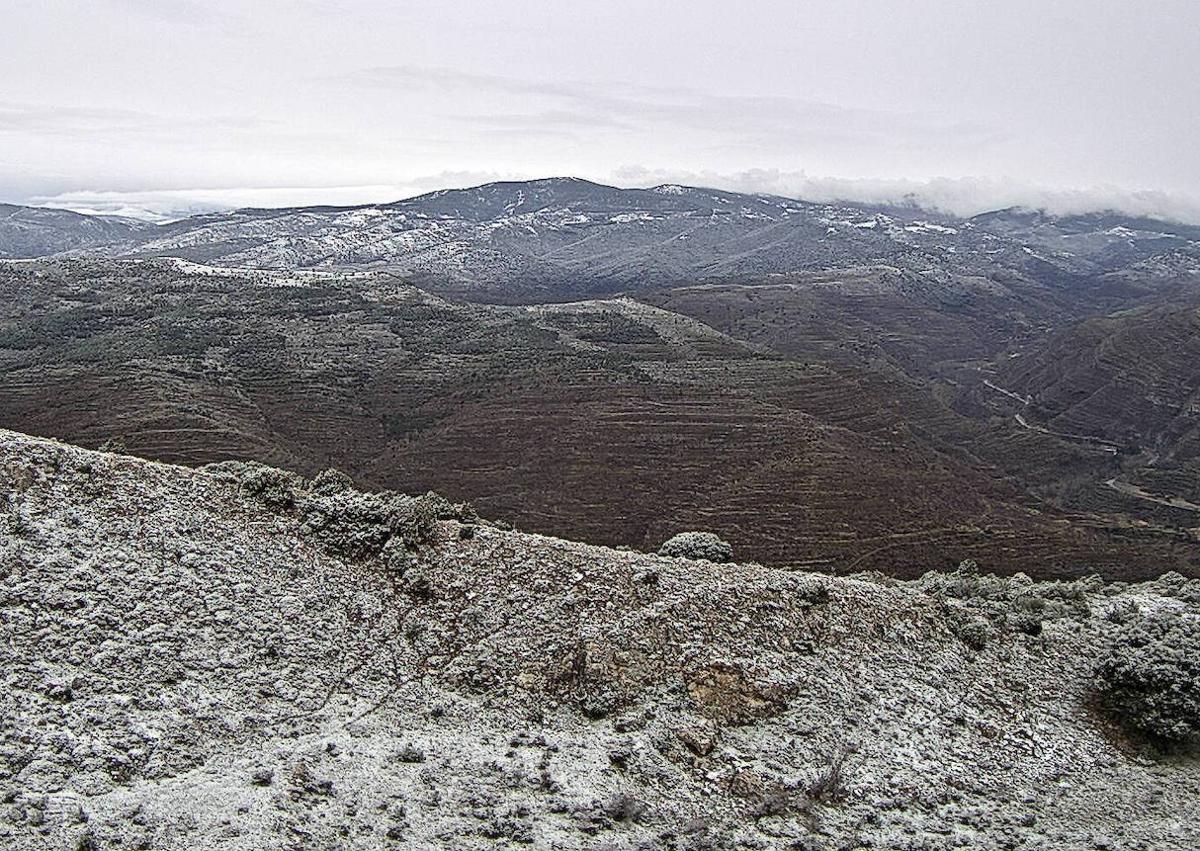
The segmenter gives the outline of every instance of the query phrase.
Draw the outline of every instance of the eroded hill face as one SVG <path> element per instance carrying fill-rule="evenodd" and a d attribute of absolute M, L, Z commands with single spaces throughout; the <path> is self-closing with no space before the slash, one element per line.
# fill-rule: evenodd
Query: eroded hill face
<path fill-rule="evenodd" d="M 55 262 L 9 266 L 0 273 L 0 422 L 96 446 L 117 438 L 130 453 L 186 464 L 250 457 L 312 473 L 333 463 L 376 486 L 416 491 L 435 489 L 531 530 L 602 543 L 650 547 L 684 528 L 711 528 L 730 539 L 747 558 L 835 571 L 882 569 L 908 575 L 971 558 L 997 571 L 1062 577 L 1100 570 L 1112 577 L 1145 578 L 1168 568 L 1192 572 L 1198 548 L 1184 525 L 1139 525 L 1117 505 L 1083 515 L 1036 492 L 1090 474 L 1098 489 L 1111 474 L 1112 455 L 1017 425 L 1010 417 L 965 416 L 948 396 L 905 363 L 944 363 L 936 371 L 981 382 L 970 362 L 988 343 L 956 343 L 999 315 L 987 307 L 1007 291 L 972 280 L 960 284 L 985 301 L 939 312 L 941 327 L 921 323 L 929 294 L 898 273 L 868 271 L 774 284 L 682 287 L 662 295 L 660 308 L 627 297 L 538 306 L 493 306 L 450 302 L 388 277 L 206 270 L 171 262 Z M 907 298 L 910 332 L 879 340 L 876 330 Z M 831 318 L 825 335 L 813 331 L 817 312 Z M 865 331 L 835 321 L 854 312 Z"/>
<path fill-rule="evenodd" d="M 780 848 L 1080 848 L 1103 840 L 1119 847 L 1188 848 L 1200 840 L 1189 814 L 1200 804 L 1200 776 L 1191 760 L 1150 763 L 1141 745 L 1092 708 L 1095 661 L 1123 623 L 1149 616 L 1195 617 L 1200 590 L 1178 577 L 1129 588 L 934 575 L 910 586 L 656 557 L 500 530 L 443 501 L 359 493 L 336 475 L 313 479 L 235 464 L 197 472 L 0 432 L 0 607 L 7 638 L 0 646 L 4 685 L 0 693 L 0 840 L 19 848 L 537 847 Z"/>

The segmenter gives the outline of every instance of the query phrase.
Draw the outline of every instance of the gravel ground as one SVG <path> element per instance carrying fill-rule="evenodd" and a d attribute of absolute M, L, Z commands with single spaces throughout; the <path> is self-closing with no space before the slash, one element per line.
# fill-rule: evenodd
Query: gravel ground
<path fill-rule="evenodd" d="M 1120 608 L 1196 610 L 1197 588 L 1181 595 L 1175 579 L 1135 586 L 1091 586 L 1068 607 L 1048 607 L 1040 625 L 967 624 L 976 611 L 927 582 L 897 583 L 878 577 L 843 578 L 624 552 L 500 529 L 443 504 L 426 534 L 401 533 L 394 519 L 430 503 L 380 496 L 399 513 L 382 525 L 348 509 L 371 546 L 348 548 L 312 517 L 376 499 L 333 485 L 334 497 L 282 474 L 232 465 L 211 471 L 172 467 L 0 431 L 0 847 L 19 849 L 327 849 L 398 848 L 1187 849 L 1200 847 L 1200 768 L 1194 758 L 1155 756 L 1091 709 L 1090 676 Z M 275 475 L 284 495 L 257 484 Z"/>

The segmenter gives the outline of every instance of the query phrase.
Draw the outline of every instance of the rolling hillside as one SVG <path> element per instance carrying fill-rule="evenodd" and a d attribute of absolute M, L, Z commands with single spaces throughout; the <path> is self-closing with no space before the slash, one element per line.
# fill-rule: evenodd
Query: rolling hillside
<path fill-rule="evenodd" d="M 1136 525 L 1133 516 L 1101 506 L 1083 512 L 1036 495 L 1037 485 L 1110 468 L 1112 456 L 1079 449 L 1010 422 L 964 417 L 928 383 L 911 378 L 892 364 L 791 352 L 734 337 L 732 329 L 622 297 L 533 307 L 456 304 L 390 278 L 198 271 L 174 262 L 57 261 L 11 266 L 0 277 L 6 311 L 0 320 L 0 423 L 95 446 L 111 440 L 147 457 L 189 464 L 250 457 L 311 472 L 333 464 L 376 486 L 418 491 L 437 489 L 532 530 L 607 544 L 647 545 L 685 527 L 716 528 L 750 557 L 774 564 L 807 565 L 833 571 L 878 567 L 910 574 L 970 557 L 999 571 L 1061 576 L 1094 570 L 1134 578 L 1169 564 L 1186 573 L 1196 569 L 1197 544 L 1185 525 Z"/>
<path fill-rule="evenodd" d="M 171 256 L 219 266 L 274 269 L 387 270 L 450 292 L 492 301 L 570 300 L 581 295 L 708 279 L 781 274 L 883 263 L 914 274 L 995 275 L 1042 282 L 1060 289 L 1086 287 L 1090 277 L 1145 263 L 1165 271 L 1182 255 L 1199 256 L 1200 228 L 1110 215 L 1056 217 L 1009 209 L 964 220 L 914 208 L 868 208 L 669 185 L 646 189 L 619 189 L 572 178 L 556 178 L 440 191 L 392 203 L 365 206 L 250 209 L 195 216 L 160 226 L 138 226 L 135 234 L 54 211 L 25 211 L 16 217 L 61 218 L 56 238 L 43 240 L 40 255 L 66 251 L 112 257 Z M 0 256 L 32 257 L 24 232 L 0 220 Z M 97 239 L 96 228 L 114 232 Z"/>

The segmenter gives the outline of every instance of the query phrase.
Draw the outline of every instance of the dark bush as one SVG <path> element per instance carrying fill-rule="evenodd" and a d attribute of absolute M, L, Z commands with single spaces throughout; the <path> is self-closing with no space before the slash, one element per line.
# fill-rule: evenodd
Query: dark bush
<path fill-rule="evenodd" d="M 1200 620 L 1182 615 L 1159 615 L 1139 620 L 1122 627 L 1100 660 L 1095 672 L 1095 683 L 1102 707 L 1127 728 L 1164 745 L 1195 744 L 1200 737 Z"/>
<path fill-rule="evenodd" d="M 643 820 L 648 812 L 648 807 L 645 802 L 631 795 L 624 793 L 619 793 L 613 795 L 604 801 L 602 805 L 602 811 L 609 818 L 616 822 L 635 822 Z"/>
<path fill-rule="evenodd" d="M 985 618 L 979 617 L 975 617 L 965 620 L 952 622 L 952 629 L 961 641 L 970 648 L 976 651 L 982 651 L 986 646 L 991 633 L 991 626 Z"/>
<path fill-rule="evenodd" d="M 392 536 L 396 525 L 401 522 L 402 510 L 390 495 L 360 493 L 353 490 L 310 499 L 305 504 L 303 531 L 317 539 L 330 554 L 352 559 L 365 559 L 379 554 Z"/>
<path fill-rule="evenodd" d="M 249 462 L 245 466 L 241 479 L 242 488 L 253 497 L 273 508 L 290 508 L 294 506 L 303 487 L 303 479 L 297 474 L 260 464 Z"/>

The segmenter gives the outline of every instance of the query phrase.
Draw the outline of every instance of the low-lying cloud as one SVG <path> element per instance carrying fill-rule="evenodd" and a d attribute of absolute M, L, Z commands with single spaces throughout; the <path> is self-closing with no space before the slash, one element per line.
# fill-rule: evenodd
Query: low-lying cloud
<path fill-rule="evenodd" d="M 519 175 L 485 172 L 444 172 L 415 178 L 404 183 L 343 186 L 278 187 L 241 187 L 124 191 L 75 190 L 27 199 L 30 205 L 66 209 L 88 214 L 123 216 L 161 223 L 194 215 L 249 207 L 266 208 L 309 206 L 350 206 L 394 201 L 452 186 L 467 186 L 505 179 L 519 179 Z"/>
<path fill-rule="evenodd" d="M 1200 225 L 1200 198 L 1156 190 L 1131 190 L 1114 186 L 1098 186 L 1078 188 L 1051 187 L 1010 179 L 982 177 L 936 178 L 927 180 L 846 178 L 813 176 L 805 173 L 760 169 L 731 173 L 697 172 L 628 166 L 616 171 L 614 181 L 622 185 L 652 185 L 668 183 L 709 186 L 748 193 L 763 193 L 818 202 L 840 201 L 868 205 L 909 204 L 962 217 L 1012 207 L 1039 209 L 1060 216 L 1112 210 L 1130 216 L 1140 216 Z"/>

